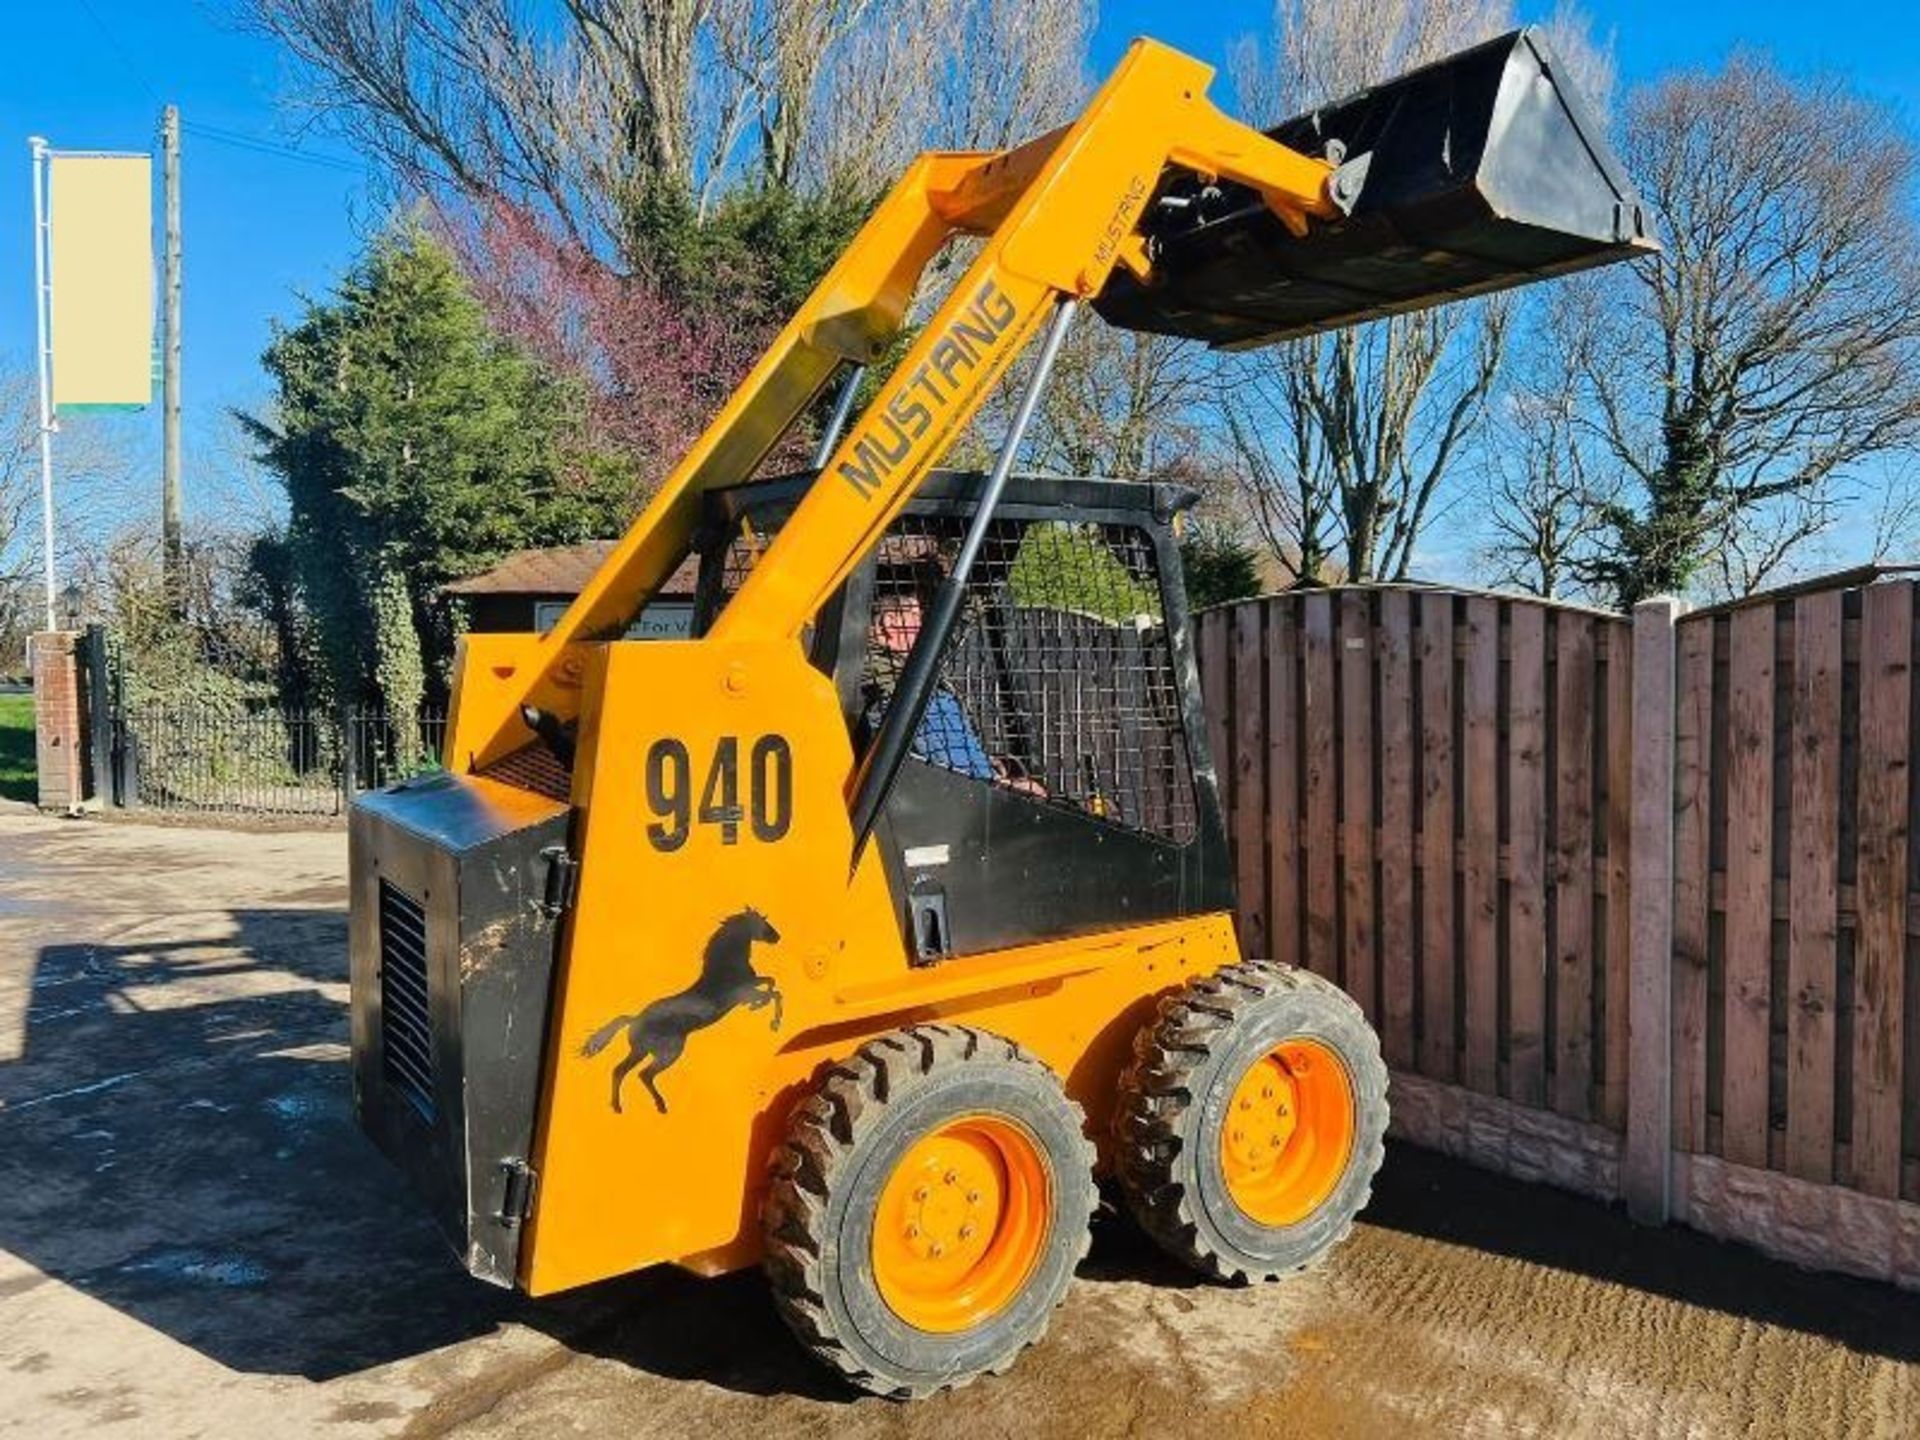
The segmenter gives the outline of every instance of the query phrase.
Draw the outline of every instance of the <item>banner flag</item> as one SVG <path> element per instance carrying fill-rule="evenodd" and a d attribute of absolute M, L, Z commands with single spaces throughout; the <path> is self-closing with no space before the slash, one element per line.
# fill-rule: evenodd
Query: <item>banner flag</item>
<path fill-rule="evenodd" d="M 49 157 L 50 192 L 49 238 L 53 399 L 56 412 L 90 408 L 140 408 L 152 401 L 155 303 L 150 156 L 54 154 Z"/>

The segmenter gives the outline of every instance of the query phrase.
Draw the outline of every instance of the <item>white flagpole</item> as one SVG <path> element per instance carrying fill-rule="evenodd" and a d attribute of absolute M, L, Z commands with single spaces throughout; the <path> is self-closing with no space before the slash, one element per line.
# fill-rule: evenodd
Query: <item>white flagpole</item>
<path fill-rule="evenodd" d="M 48 275 L 48 228 L 46 186 L 48 144 L 42 137 L 31 137 L 35 215 L 35 253 L 40 409 L 40 442 L 43 513 L 43 553 L 45 585 L 45 630 L 56 629 L 56 566 L 54 548 L 52 437 L 55 429 L 51 393 L 50 360 L 50 283 Z"/>

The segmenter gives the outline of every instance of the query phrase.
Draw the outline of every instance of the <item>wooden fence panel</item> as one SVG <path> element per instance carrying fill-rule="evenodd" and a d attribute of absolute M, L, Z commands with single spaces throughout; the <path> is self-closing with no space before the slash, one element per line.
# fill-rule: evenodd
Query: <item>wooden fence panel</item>
<path fill-rule="evenodd" d="M 1629 853 L 1635 747 L 1630 621 L 1521 599 L 1390 588 L 1287 595 L 1201 617 L 1200 647 L 1250 945 L 1342 981 L 1374 1018 L 1392 1066 L 1622 1130 L 1627 1125 L 1631 916 Z M 1920 801 L 1914 758 L 1920 587 L 1907 580 L 1809 588 L 1679 620 L 1673 643 L 1670 1083 L 1673 1147 L 1884 1197 L 1920 1200 L 1920 852 L 1910 839 Z M 1634 1058 L 1661 1054 L 1633 1035 Z"/>
<path fill-rule="evenodd" d="M 1375 798 L 1372 697 L 1372 640 L 1369 595 L 1363 590 L 1345 590 L 1338 597 L 1341 740 L 1343 944 L 1340 972 L 1342 986 L 1377 1025 L 1375 893 L 1374 876 Z"/>
<path fill-rule="evenodd" d="M 1462 700 L 1463 802 L 1463 973 L 1466 1031 L 1463 1079 L 1469 1087 L 1486 1094 L 1498 1093 L 1498 1023 L 1499 959 L 1497 944 L 1499 692 L 1498 688 L 1499 603 L 1490 597 L 1475 596 L 1467 600 Z"/>
<path fill-rule="evenodd" d="M 1721 1107 L 1724 1156 L 1738 1163 L 1762 1168 L 1768 1164 L 1773 893 L 1775 612 L 1769 604 L 1737 610 L 1731 618 L 1729 675 L 1724 1012 L 1724 1081 Z"/>
<path fill-rule="evenodd" d="M 1672 1061 L 1675 1145 L 1684 1152 L 1705 1153 L 1707 1146 L 1708 1086 L 1710 845 L 1711 793 L 1710 781 L 1714 624 L 1710 616 L 1680 622 L 1676 636 L 1674 805 L 1675 809 L 1672 942 L 1674 976 Z"/>
<path fill-rule="evenodd" d="M 1411 663 L 1411 596 L 1404 590 L 1388 590 L 1381 595 L 1378 637 L 1381 823 L 1379 857 L 1382 1044 L 1389 1065 L 1408 1069 L 1414 1064 L 1416 931 L 1415 926 L 1415 713 Z"/>
<path fill-rule="evenodd" d="M 1546 611 L 1537 605 L 1515 604 L 1511 610 L 1509 625 L 1508 746 L 1508 841 L 1507 938 L 1509 1002 L 1508 1092 L 1511 1099 L 1537 1107 L 1547 1104 L 1546 1064 L 1547 930 L 1546 918 L 1547 720 Z"/>
<path fill-rule="evenodd" d="M 1275 961 L 1293 966 L 1301 963 L 1300 831 L 1301 827 L 1299 760 L 1299 607 L 1297 601 L 1277 599 L 1264 605 L 1267 615 L 1267 772 L 1269 800 L 1272 808 L 1268 830 L 1269 856 L 1269 954 Z"/>
<path fill-rule="evenodd" d="M 1267 837 L 1272 828 L 1272 814 L 1266 790 L 1267 719 L 1263 712 L 1266 687 L 1264 682 L 1266 606 L 1244 603 L 1231 610 L 1233 659 L 1232 708 L 1234 816 L 1232 833 L 1239 901 L 1238 917 L 1242 953 L 1258 957 L 1268 954 Z"/>
<path fill-rule="evenodd" d="M 1555 960 L 1554 1110 L 1583 1120 L 1592 1114 L 1594 989 L 1593 900 L 1595 653 L 1593 622 L 1587 617 L 1564 613 L 1558 617 L 1556 681 Z"/>
<path fill-rule="evenodd" d="M 1909 922 L 1909 815 L 1912 780 L 1912 664 L 1915 588 L 1909 581 L 1869 587 L 1863 596 L 1860 641 L 1857 866 L 1858 919 L 1854 969 L 1851 1162 L 1855 1185 L 1869 1194 L 1898 1199 L 1902 1180 L 1902 1105 L 1905 1053 L 1903 1026 L 1907 1005 L 1920 999 L 1905 991 Z"/>
<path fill-rule="evenodd" d="M 1305 826 L 1302 838 L 1306 853 L 1305 963 L 1314 973 L 1337 981 L 1340 970 L 1336 857 L 1336 742 L 1338 719 L 1334 703 L 1334 616 L 1332 595 L 1318 592 L 1301 600 L 1304 673 Z"/>
<path fill-rule="evenodd" d="M 1791 828 L 1789 952 L 1786 1162 L 1789 1173 L 1823 1185 L 1833 1179 L 1835 1056 L 1837 990 L 1838 850 L 1841 720 L 1842 592 L 1833 590 L 1802 596 L 1793 607 L 1794 629 L 1790 783 Z"/>
<path fill-rule="evenodd" d="M 1422 979 L 1418 1048 L 1420 1073 L 1435 1079 L 1452 1080 L 1458 1076 L 1456 976 L 1460 929 L 1456 913 L 1457 877 L 1455 862 L 1456 791 L 1455 658 L 1454 600 L 1452 594 L 1431 592 L 1419 596 L 1419 688 L 1422 702 L 1420 772 L 1421 935 L 1419 969 Z"/>
<path fill-rule="evenodd" d="M 1612 1128 L 1623 1129 L 1627 1122 L 1632 936 L 1630 874 L 1633 803 L 1634 716 L 1633 631 L 1631 623 L 1600 622 L 1606 648 L 1605 697 L 1606 739 L 1603 814 L 1606 849 L 1605 945 L 1604 949 L 1605 995 L 1603 1121 Z"/>

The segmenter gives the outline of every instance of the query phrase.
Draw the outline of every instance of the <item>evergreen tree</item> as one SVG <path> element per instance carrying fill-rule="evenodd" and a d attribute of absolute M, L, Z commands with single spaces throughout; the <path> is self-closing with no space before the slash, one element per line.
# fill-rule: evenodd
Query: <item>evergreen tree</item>
<path fill-rule="evenodd" d="M 290 506 L 287 545 L 323 701 L 409 714 L 425 699 L 443 699 L 457 618 L 440 599 L 442 586 L 522 547 L 569 543 L 618 532 L 634 486 L 628 462 L 591 451 L 585 444 L 581 382 L 560 380 L 493 332 L 446 250 L 411 220 L 379 239 L 328 301 L 311 304 L 297 325 L 277 333 L 263 360 L 278 389 L 272 420 L 246 418 L 267 463 L 286 486 Z"/>
<path fill-rule="evenodd" d="M 1194 522 L 1180 546 L 1190 607 L 1197 609 L 1259 595 L 1261 588 L 1256 549 L 1232 528 L 1215 522 Z"/>

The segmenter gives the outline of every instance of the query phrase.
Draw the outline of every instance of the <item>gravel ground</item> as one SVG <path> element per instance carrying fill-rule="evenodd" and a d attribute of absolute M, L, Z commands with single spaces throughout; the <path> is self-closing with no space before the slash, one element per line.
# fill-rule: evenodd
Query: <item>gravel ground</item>
<path fill-rule="evenodd" d="M 1392 1151 L 1372 1209 L 1353 1240 L 1317 1272 L 1280 1287 L 1206 1288 L 1158 1258 L 1123 1222 L 1103 1219 L 1090 1263 L 1047 1339 L 1008 1376 L 912 1408 L 851 1396 L 794 1351 L 752 1274 L 711 1283 L 656 1271 L 534 1306 L 465 1279 L 394 1175 L 353 1130 L 347 1106 L 343 833 L 245 833 L 52 820 L 0 803 L 0 1428 L 45 1437 L 102 1432 L 145 1436 L 898 1435 L 1882 1435 L 1920 1435 L 1920 1301 L 1882 1287 L 1805 1274 L 1681 1231 L 1643 1232 L 1600 1205 L 1497 1179 L 1404 1147 Z"/>

